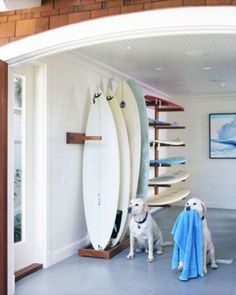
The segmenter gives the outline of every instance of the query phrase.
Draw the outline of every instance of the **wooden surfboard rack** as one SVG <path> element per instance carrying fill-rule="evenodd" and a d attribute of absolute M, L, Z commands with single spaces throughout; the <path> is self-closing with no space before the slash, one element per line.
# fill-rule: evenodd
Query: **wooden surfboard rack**
<path fill-rule="evenodd" d="M 79 144 L 83 143 L 88 140 L 93 140 L 97 141 L 102 140 L 102 136 L 87 136 L 83 133 L 77 133 L 67 132 L 66 135 L 66 140 L 67 144 Z"/>
<path fill-rule="evenodd" d="M 79 256 L 86 257 L 92 257 L 97 258 L 110 259 L 117 254 L 129 246 L 129 236 L 122 241 L 122 242 L 117 245 L 113 247 L 109 247 L 105 250 L 101 251 L 93 249 L 93 248 L 91 245 L 85 248 L 83 248 L 79 249 L 78 254 Z"/>

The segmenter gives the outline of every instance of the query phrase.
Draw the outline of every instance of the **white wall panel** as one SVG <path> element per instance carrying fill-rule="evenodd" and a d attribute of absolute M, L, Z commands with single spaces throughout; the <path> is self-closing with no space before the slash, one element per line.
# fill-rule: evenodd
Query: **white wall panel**
<path fill-rule="evenodd" d="M 169 149 L 169 155 L 186 155 L 189 160 L 185 167 L 190 172 L 190 176 L 187 182 L 188 186 L 192 190 L 191 197 L 197 197 L 201 199 L 206 203 L 208 207 L 219 208 L 236 209 L 236 183 L 235 179 L 236 171 L 236 159 L 209 159 L 209 122 L 208 117 L 209 113 L 234 112 L 236 111 L 236 95 L 234 96 L 200 97 L 176 98 L 176 101 L 185 107 L 185 112 L 168 114 L 169 120 L 174 120 L 186 126 L 186 130 L 177 133 L 182 137 L 186 143 L 186 147 L 173 150 Z"/>

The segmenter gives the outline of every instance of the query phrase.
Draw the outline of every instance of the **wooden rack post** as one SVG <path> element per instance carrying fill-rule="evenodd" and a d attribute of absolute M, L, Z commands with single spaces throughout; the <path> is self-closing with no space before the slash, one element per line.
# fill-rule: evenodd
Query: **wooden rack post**
<path fill-rule="evenodd" d="M 156 100 L 155 101 L 155 111 L 154 109 L 155 115 L 155 120 L 158 120 L 159 118 L 159 112 L 158 110 L 160 105 L 160 101 Z M 158 159 L 159 157 L 159 149 L 154 147 L 154 159 Z M 155 139 L 159 139 L 159 129 L 155 128 L 154 127 Z M 155 166 L 154 171 L 154 176 L 157 177 L 159 176 L 159 171 L 158 166 Z M 158 194 L 159 190 L 158 186 L 155 186 L 154 188 L 155 194 Z"/>

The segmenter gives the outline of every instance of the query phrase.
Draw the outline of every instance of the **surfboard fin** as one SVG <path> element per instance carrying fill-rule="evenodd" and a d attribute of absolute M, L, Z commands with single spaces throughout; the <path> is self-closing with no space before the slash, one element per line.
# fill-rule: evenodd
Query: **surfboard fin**
<path fill-rule="evenodd" d="M 96 101 L 96 99 L 100 97 L 102 93 L 100 93 L 96 92 L 95 94 L 94 92 L 93 101 L 93 105 Z"/>
<path fill-rule="evenodd" d="M 122 98 L 121 104 L 120 102 L 120 107 L 121 109 L 126 107 L 126 104 L 124 100 Z"/>
<path fill-rule="evenodd" d="M 111 238 L 116 238 L 118 234 L 120 228 L 122 217 L 122 210 L 117 210 L 116 218 L 114 226 L 112 233 Z"/>
<path fill-rule="evenodd" d="M 114 97 L 115 96 L 106 96 L 107 101 L 112 100 Z"/>

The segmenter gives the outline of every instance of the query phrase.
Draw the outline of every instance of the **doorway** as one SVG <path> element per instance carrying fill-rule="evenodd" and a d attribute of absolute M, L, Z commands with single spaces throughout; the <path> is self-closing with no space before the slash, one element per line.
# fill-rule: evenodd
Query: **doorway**
<path fill-rule="evenodd" d="M 12 109 L 11 116 L 12 116 L 13 130 L 9 131 L 12 143 L 14 159 L 14 163 L 11 168 L 13 177 L 14 227 L 14 270 L 15 272 L 36 264 L 47 264 L 46 254 L 47 250 L 47 197 L 45 188 L 47 183 L 46 162 L 46 136 L 47 132 L 46 123 L 46 90 L 45 85 L 46 73 L 44 65 L 36 65 L 32 63 L 28 63 L 11 69 L 10 79 L 10 97 Z"/>

